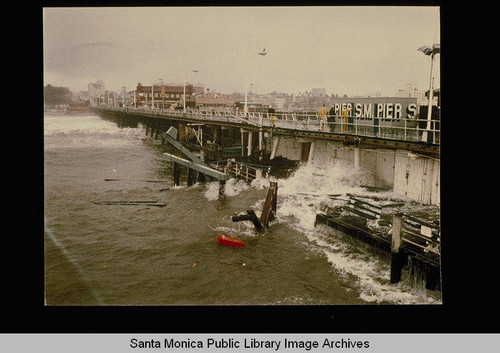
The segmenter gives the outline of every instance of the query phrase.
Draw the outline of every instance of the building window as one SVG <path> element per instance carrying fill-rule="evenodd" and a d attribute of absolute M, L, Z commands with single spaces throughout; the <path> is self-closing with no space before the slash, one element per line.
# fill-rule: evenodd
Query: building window
<path fill-rule="evenodd" d="M 180 94 L 176 94 L 176 96 L 175 94 L 176 98 L 180 98 Z"/>

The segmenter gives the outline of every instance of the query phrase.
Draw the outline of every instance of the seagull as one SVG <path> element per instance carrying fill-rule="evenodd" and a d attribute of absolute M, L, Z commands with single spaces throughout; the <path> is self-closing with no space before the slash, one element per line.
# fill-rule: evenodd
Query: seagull
<path fill-rule="evenodd" d="M 258 55 L 264 56 L 267 54 L 264 47 L 263 51 L 258 53 Z"/>

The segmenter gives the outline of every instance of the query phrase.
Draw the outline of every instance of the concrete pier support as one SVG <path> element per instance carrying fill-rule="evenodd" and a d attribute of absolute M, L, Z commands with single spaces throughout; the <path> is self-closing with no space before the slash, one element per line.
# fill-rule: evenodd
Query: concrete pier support
<path fill-rule="evenodd" d="M 359 169 L 360 167 L 360 148 L 358 147 L 359 148 L 354 148 L 354 167 L 355 169 Z"/>
<path fill-rule="evenodd" d="M 308 163 L 312 163 L 314 156 L 315 146 L 316 148 L 316 142 L 313 140 L 311 143 L 309 153 L 308 159 Z"/>
<path fill-rule="evenodd" d="M 259 130 L 259 150 L 260 152 L 263 148 L 263 130 L 261 127 Z"/>
<path fill-rule="evenodd" d="M 240 129 L 241 139 L 241 156 L 244 156 L 244 130 L 242 129 Z"/>
<path fill-rule="evenodd" d="M 252 152 L 253 134 L 253 132 L 249 131 L 248 134 L 248 141 L 247 156 L 251 156 Z"/>
<path fill-rule="evenodd" d="M 273 136 L 272 141 L 272 147 L 270 159 L 271 159 L 275 158 L 279 143 L 280 139 L 280 137 L 278 136 Z"/>

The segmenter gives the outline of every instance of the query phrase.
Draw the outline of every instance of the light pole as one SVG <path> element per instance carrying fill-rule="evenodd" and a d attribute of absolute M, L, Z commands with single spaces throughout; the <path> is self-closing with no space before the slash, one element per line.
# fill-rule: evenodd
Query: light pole
<path fill-rule="evenodd" d="M 245 94 L 244 109 L 245 117 L 248 112 L 248 68 L 248 53 L 246 56 L 246 60 L 245 83 Z M 262 52 L 258 52 L 257 54 L 261 56 L 265 56 L 268 54 L 267 53 L 264 48 Z M 253 87 L 253 82 L 252 85 Z"/>
<path fill-rule="evenodd" d="M 154 82 L 152 82 L 151 96 L 152 98 L 152 110 L 154 110 Z"/>
<path fill-rule="evenodd" d="M 430 56 L 431 60 L 430 78 L 429 91 L 429 99 L 427 117 L 427 124 L 422 136 L 422 141 L 429 142 L 430 137 L 431 123 L 432 110 L 433 92 L 433 64 L 434 58 L 436 54 L 440 53 L 440 44 L 435 44 L 431 47 L 427 46 L 418 47 L 418 51 L 422 51 L 425 55 Z"/>
<path fill-rule="evenodd" d="M 183 94 L 183 112 L 186 113 L 186 71 L 184 75 Z M 198 73 L 198 70 L 196 70 L 192 69 L 191 71 L 195 73 Z"/>

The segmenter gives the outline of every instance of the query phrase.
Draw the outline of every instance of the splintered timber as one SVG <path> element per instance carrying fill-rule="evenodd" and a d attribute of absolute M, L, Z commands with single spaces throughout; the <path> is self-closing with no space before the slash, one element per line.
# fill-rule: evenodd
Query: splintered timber
<path fill-rule="evenodd" d="M 322 341 L 314 340 L 293 340 L 285 338 L 283 341 L 279 340 L 260 340 L 253 338 L 248 339 L 246 338 L 242 341 L 231 338 L 223 338 L 219 339 L 207 338 L 206 341 L 187 339 L 180 340 L 172 338 L 161 340 L 140 340 L 133 337 L 130 341 L 130 348 L 151 348 L 180 349 L 189 348 L 193 349 L 200 348 L 233 349 L 245 348 L 258 349 L 272 349 L 277 351 L 281 348 L 288 349 L 303 349 L 307 351 L 316 348 L 329 348 L 334 349 L 357 348 L 369 348 L 369 341 L 360 341 L 348 339 L 332 340 L 326 338 Z"/>

